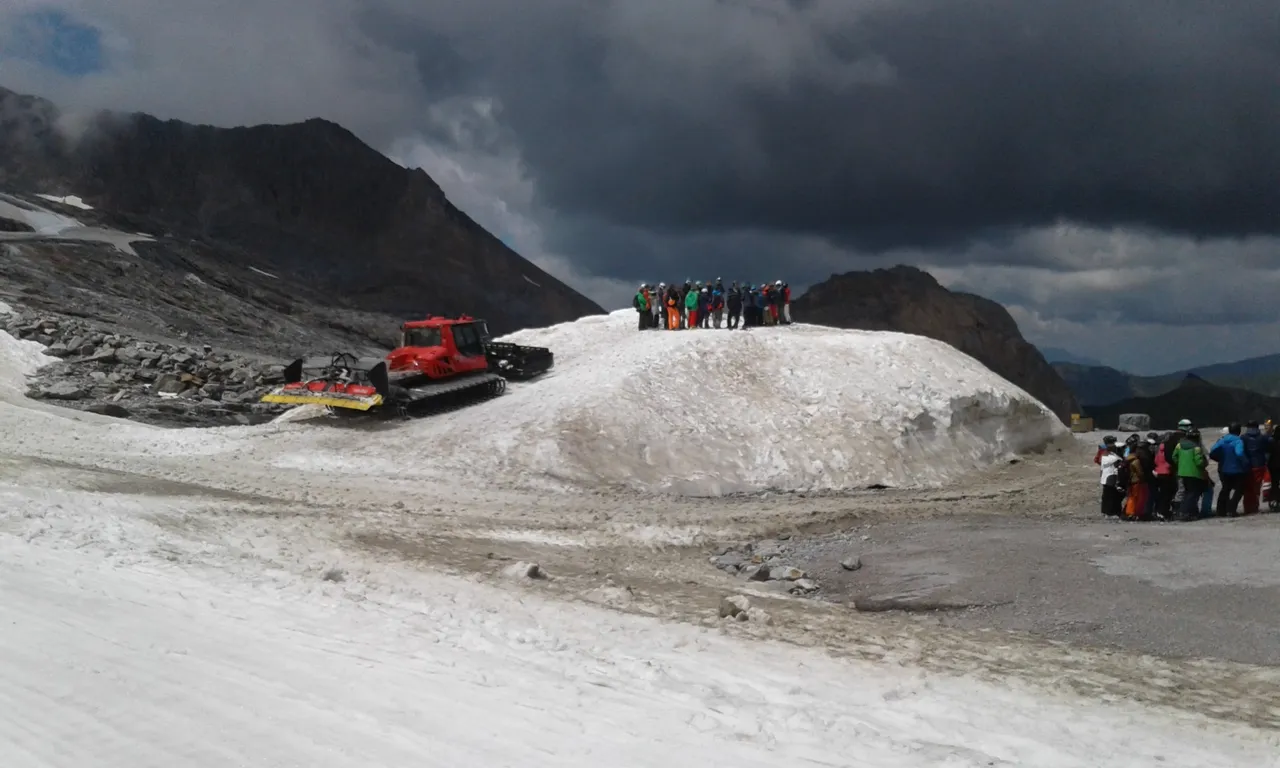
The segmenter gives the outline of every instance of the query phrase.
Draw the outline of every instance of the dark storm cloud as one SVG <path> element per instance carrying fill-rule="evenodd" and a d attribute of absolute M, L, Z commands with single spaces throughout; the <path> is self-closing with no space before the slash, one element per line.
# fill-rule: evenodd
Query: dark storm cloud
<path fill-rule="evenodd" d="M 1031 336 L 1079 351 L 1081 339 L 1117 347 L 1129 344 L 1109 332 L 1119 323 L 1140 323 L 1157 346 L 1175 324 L 1180 345 L 1197 338 L 1204 354 L 1253 348 L 1253 336 L 1278 338 L 1276 329 L 1242 332 L 1217 324 L 1269 319 L 1280 238 L 1239 236 L 1280 231 L 1280 14 L 1274 1 L 1138 0 L 1119 2 L 1039 0 L 441 0 L 225 0 L 196 6 L 161 0 L 57 0 L 56 9 L 100 31 L 104 69 L 79 78 L 13 56 L 3 61 L 3 84 L 81 111 L 108 107 L 221 125 L 296 121 L 319 115 L 344 124 L 378 149 L 431 173 L 457 204 L 528 257 L 609 306 L 624 306 L 635 282 L 685 278 L 784 279 L 799 287 L 837 272 L 906 263 L 925 267 L 947 284 L 1007 302 Z M 10 0 L 0 4 L 0 56 L 15 16 L 56 7 L 46 0 Z"/>
<path fill-rule="evenodd" d="M 654 231 L 689 232 L 745 228 L 830 237 L 838 243 L 870 251 L 902 247 L 947 248 L 1001 229 L 1036 226 L 1064 218 L 1097 225 L 1139 225 L 1202 237 L 1280 232 L 1280 14 L 1274 0 L 1216 3 L 1199 0 L 1030 2 L 1024 0 L 767 3 L 655 2 L 642 12 L 607 3 L 547 3 L 545 11 L 498 14 L 483 40 L 465 26 L 421 39 L 420 64 L 424 72 L 469 57 L 471 78 L 496 92 L 547 205 L 561 212 Z"/>

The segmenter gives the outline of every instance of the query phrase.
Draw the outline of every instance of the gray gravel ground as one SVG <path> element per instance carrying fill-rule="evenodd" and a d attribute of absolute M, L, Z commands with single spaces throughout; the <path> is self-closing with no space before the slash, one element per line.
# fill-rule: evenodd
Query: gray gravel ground
<path fill-rule="evenodd" d="M 1007 516 L 971 512 L 925 519 L 864 519 L 854 528 L 815 537 L 795 537 L 787 541 L 787 563 L 802 568 L 822 584 L 821 599 L 852 605 L 865 612 L 905 610 L 952 628 L 1026 631 L 1056 641 L 1116 648 L 1168 657 L 1212 658 L 1269 666 L 1280 665 L 1280 514 L 1192 523 L 1129 523 L 1103 519 L 1094 508 L 1081 508 L 1074 514 Z M 1096 482 L 1091 465 L 1062 468 L 1077 482 Z M 851 572 L 840 564 L 852 556 L 861 558 L 862 567 Z"/>

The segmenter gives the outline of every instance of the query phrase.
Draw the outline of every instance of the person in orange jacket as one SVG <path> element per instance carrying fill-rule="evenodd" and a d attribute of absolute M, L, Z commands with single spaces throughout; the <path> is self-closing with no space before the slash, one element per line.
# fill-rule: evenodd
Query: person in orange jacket
<path fill-rule="evenodd" d="M 668 287 L 664 299 L 664 303 L 666 308 L 667 330 L 677 330 L 681 329 L 681 312 L 680 305 L 681 303 L 679 289 L 674 285 Z"/>

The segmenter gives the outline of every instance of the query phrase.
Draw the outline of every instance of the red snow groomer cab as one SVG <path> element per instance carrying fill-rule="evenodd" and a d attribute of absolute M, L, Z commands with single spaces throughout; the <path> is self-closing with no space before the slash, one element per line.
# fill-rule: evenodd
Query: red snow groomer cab
<path fill-rule="evenodd" d="M 407 322 L 402 325 L 399 346 L 382 358 L 358 356 L 339 352 L 326 357 L 299 358 L 284 369 L 285 383 L 261 397 L 263 403 L 323 405 L 338 414 L 371 413 L 409 415 L 419 407 L 448 400 L 453 401 L 477 400 L 502 394 L 508 380 L 525 380 L 538 376 L 553 366 L 553 355 L 549 349 L 490 341 L 486 322 L 463 315 L 455 318 L 431 316 L 424 320 Z"/>

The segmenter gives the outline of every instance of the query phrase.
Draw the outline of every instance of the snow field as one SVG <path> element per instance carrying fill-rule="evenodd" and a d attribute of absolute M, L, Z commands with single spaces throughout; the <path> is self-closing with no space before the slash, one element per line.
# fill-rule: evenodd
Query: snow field
<path fill-rule="evenodd" d="M 0 232 L 0 241 L 18 241 L 51 239 L 106 243 L 111 245 L 121 252 L 130 255 L 137 255 L 130 243 L 154 240 L 151 236 L 140 233 L 131 234 L 97 227 L 87 227 L 78 220 L 52 211 L 10 195 L 0 194 L 0 217 L 6 218 L 24 223 L 32 228 L 32 232 Z M 94 209 L 77 196 L 60 197 L 40 194 L 40 198 L 86 211 Z"/>
<path fill-rule="evenodd" d="M 859 332 L 804 325 L 732 333 L 727 331 L 637 332 L 633 312 L 626 310 L 512 335 L 507 340 L 553 349 L 557 366 L 544 378 L 510 387 L 507 395 L 490 402 L 381 433 L 353 452 L 351 434 L 341 435 L 342 453 L 307 444 L 305 455 L 288 451 L 274 459 L 281 466 L 339 472 L 387 471 L 438 473 L 522 486 L 622 487 L 647 492 L 710 495 L 767 490 L 841 490 L 872 486 L 935 486 L 1013 454 L 1039 449 L 1068 431 L 1035 399 L 945 343 L 907 334 Z"/>
<path fill-rule="evenodd" d="M 1107 704 L 928 674 L 907 668 L 834 659 L 815 649 L 735 638 L 717 632 L 479 585 L 466 579 L 360 561 L 347 552 L 345 581 L 329 582 L 298 572 L 326 543 L 303 536 L 280 535 L 281 553 L 235 530 L 198 526 L 185 533 L 156 521 L 182 517 L 210 504 L 7 486 L 0 519 L 0 623 L 0 685 L 10 717 L 0 718 L 0 753 L 24 768 L 301 765 L 311 768 L 434 764 L 501 766 L 775 766 L 782 763 L 915 768 L 1154 766 L 1274 766 L 1280 741 L 1258 732 L 1114 702 Z"/>

